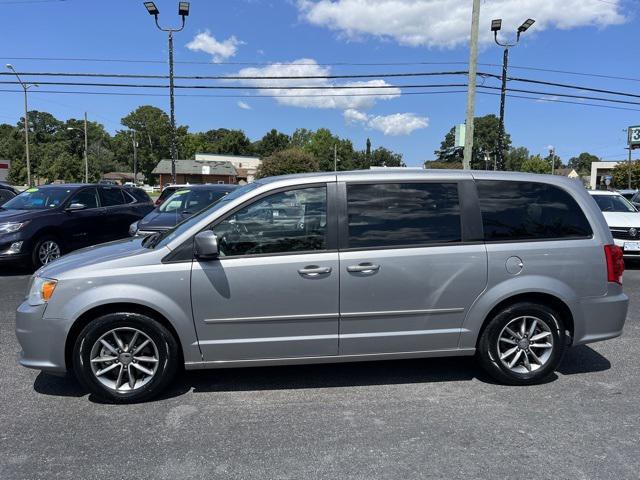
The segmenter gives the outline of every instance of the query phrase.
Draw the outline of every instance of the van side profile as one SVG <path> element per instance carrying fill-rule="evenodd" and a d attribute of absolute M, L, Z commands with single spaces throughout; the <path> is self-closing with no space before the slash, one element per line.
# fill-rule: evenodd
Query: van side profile
<path fill-rule="evenodd" d="M 153 397 L 169 383 L 180 365 L 194 369 L 466 355 L 475 355 L 485 370 L 502 383 L 527 385 L 542 381 L 556 369 L 567 347 L 609 339 L 621 335 L 629 302 L 621 287 L 624 264 L 600 210 L 581 184 L 563 177 L 500 172 L 391 170 L 307 174 L 263 179 L 239 188 L 209 208 L 164 233 L 134 238 L 79 251 L 49 264 L 34 274 L 27 299 L 18 309 L 16 332 L 22 348 L 20 364 L 53 373 L 71 371 L 95 394 L 115 402 L 135 402 Z"/>

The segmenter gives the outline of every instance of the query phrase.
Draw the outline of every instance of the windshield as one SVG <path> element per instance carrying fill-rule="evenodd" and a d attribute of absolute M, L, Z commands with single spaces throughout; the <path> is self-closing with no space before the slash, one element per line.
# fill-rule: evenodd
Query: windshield
<path fill-rule="evenodd" d="M 45 188 L 30 188 L 3 205 L 2 208 L 6 209 L 25 210 L 42 210 L 55 208 L 62 204 L 71 193 L 72 189 L 61 187 L 49 187 Z"/>
<path fill-rule="evenodd" d="M 181 222 L 171 229 L 164 232 L 152 235 L 145 238 L 142 245 L 148 248 L 164 247 L 171 241 L 177 237 L 197 223 L 203 218 L 208 216 L 231 201 L 236 199 L 253 190 L 261 185 L 258 181 L 243 186 L 233 191 L 209 207 L 202 210 L 193 216 Z"/>
<path fill-rule="evenodd" d="M 193 214 L 207 207 L 217 201 L 228 193 L 226 191 L 206 189 L 198 188 L 200 189 L 182 189 L 177 191 L 172 195 L 159 207 L 159 211 L 163 213 L 180 213 Z"/>
<path fill-rule="evenodd" d="M 594 195 L 595 200 L 598 205 L 603 212 L 624 212 L 628 213 L 633 212 L 637 212 L 636 208 L 625 198 L 620 195 Z"/>

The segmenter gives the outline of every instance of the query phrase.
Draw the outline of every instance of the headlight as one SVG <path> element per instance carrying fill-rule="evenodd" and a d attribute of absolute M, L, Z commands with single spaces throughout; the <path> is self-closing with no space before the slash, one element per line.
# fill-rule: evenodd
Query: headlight
<path fill-rule="evenodd" d="M 49 301 L 53 295 L 58 281 L 56 280 L 37 276 L 32 279 L 27 299 L 30 306 L 34 306 L 41 305 Z"/>
<path fill-rule="evenodd" d="M 132 223 L 129 228 L 129 235 L 132 236 L 137 236 L 138 226 L 139 221 L 135 221 L 137 222 Z"/>
<path fill-rule="evenodd" d="M 29 222 L 8 222 L 6 223 L 0 223 L 0 233 L 11 233 L 15 232 L 19 230 Z"/>

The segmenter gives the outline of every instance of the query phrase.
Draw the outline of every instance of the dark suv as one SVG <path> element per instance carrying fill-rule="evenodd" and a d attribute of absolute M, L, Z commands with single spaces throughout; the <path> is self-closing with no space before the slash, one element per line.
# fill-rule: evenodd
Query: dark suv
<path fill-rule="evenodd" d="M 17 190 L 16 190 L 10 186 L 0 182 L 0 206 L 7 202 L 18 194 Z"/>
<path fill-rule="evenodd" d="M 109 185 L 63 184 L 30 188 L 0 207 L 0 261 L 17 260 L 30 261 L 36 268 L 58 258 L 65 253 L 79 248 L 122 238 L 127 236 L 129 225 L 143 217 L 153 209 L 153 202 L 143 190 Z"/>

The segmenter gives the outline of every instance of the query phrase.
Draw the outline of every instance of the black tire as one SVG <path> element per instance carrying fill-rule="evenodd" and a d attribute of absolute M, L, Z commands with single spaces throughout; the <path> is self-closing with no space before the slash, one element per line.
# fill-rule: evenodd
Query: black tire
<path fill-rule="evenodd" d="M 559 364 L 566 348 L 567 338 L 562 320 L 558 312 L 547 306 L 535 303 L 521 302 L 510 306 L 500 311 L 490 319 L 478 342 L 477 356 L 482 366 L 487 373 L 500 383 L 512 385 L 529 385 L 541 383 L 553 373 Z M 541 366 L 537 367 L 531 362 L 529 368 L 533 365 L 536 369 L 532 371 L 527 371 L 523 356 L 529 361 L 530 354 L 525 353 L 535 349 L 519 351 L 523 345 L 517 342 L 513 345 L 519 349 L 514 354 L 521 358 L 514 367 L 517 369 L 519 364 L 524 371 L 515 371 L 504 364 L 498 351 L 498 344 L 500 336 L 507 325 L 521 317 L 534 317 L 545 324 L 550 332 L 553 345 L 548 356 Z M 512 349 L 511 344 L 507 344 L 502 350 Z M 533 352 L 539 354 L 542 350 L 537 350 Z"/>
<path fill-rule="evenodd" d="M 36 269 L 38 269 L 44 265 L 40 258 L 39 251 L 42 246 L 48 242 L 52 242 L 56 244 L 59 250 L 60 256 L 64 253 L 64 249 L 62 244 L 56 236 L 47 234 L 38 238 L 34 241 L 32 251 L 31 258 L 32 266 Z"/>
<path fill-rule="evenodd" d="M 75 342 L 73 353 L 73 369 L 78 380 L 91 392 L 102 399 L 114 403 L 134 403 L 148 400 L 162 392 L 175 376 L 180 358 L 177 340 L 163 325 L 149 317 L 141 314 L 123 312 L 104 315 L 89 323 L 81 332 Z M 118 391 L 103 384 L 94 373 L 91 362 L 92 348 L 101 337 L 114 329 L 135 329 L 145 335 L 155 343 L 157 354 L 156 370 L 146 383 L 130 391 Z M 120 367 L 114 369 L 119 371 Z"/>

